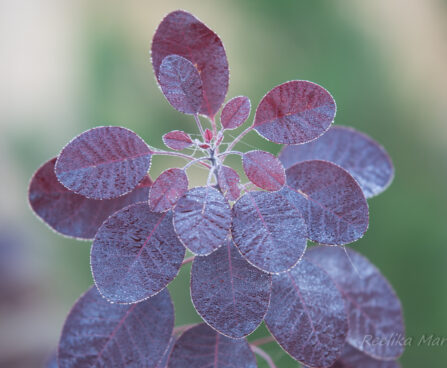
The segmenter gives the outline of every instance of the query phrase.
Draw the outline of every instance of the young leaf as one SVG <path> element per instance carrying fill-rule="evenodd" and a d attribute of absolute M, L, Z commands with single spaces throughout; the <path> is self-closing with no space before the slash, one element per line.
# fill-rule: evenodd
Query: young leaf
<path fill-rule="evenodd" d="M 200 113 L 214 119 L 214 116 L 224 101 L 229 82 L 229 73 L 228 64 L 225 51 L 222 43 L 219 37 L 204 24 L 192 15 L 184 11 L 179 10 L 170 13 L 163 19 L 156 32 L 153 39 L 151 53 L 153 66 L 155 75 L 159 79 L 160 66 L 164 58 L 169 55 L 174 54 L 181 56 L 189 60 L 198 69 L 202 81 L 203 99 L 201 104 Z"/>
<path fill-rule="evenodd" d="M 235 97 L 226 103 L 221 113 L 221 123 L 224 129 L 230 130 L 238 128 L 241 125 L 247 120 L 250 114 L 251 108 L 251 104 L 249 98 L 244 96 Z"/>
<path fill-rule="evenodd" d="M 100 295 L 95 287 L 91 287 L 74 305 L 65 322 L 59 343 L 58 360 L 59 368 L 96 367 L 112 368 L 127 367 L 142 367 L 155 368 L 167 347 L 173 330 L 174 322 L 174 309 L 168 290 L 164 291 L 150 299 L 141 303 L 130 305 L 119 305 L 109 303 Z"/>
<path fill-rule="evenodd" d="M 158 79 L 163 93 L 171 105 L 177 110 L 186 114 L 195 114 L 199 112 L 202 102 L 202 82 L 198 71 L 190 61 L 178 55 L 169 55 L 163 59 L 159 69 Z"/>
<path fill-rule="evenodd" d="M 335 284 L 326 273 L 308 261 L 302 260 L 296 267 L 285 273 L 273 276 L 273 285 L 270 306 L 265 319 L 268 328 L 276 340 L 293 358 L 310 367 L 330 367 L 341 354 L 344 346 L 348 330 L 348 324 L 344 301 Z"/>
<path fill-rule="evenodd" d="M 208 255 L 224 244 L 230 229 L 231 223 L 231 212 L 230 207 L 227 201 L 221 193 L 212 187 L 197 187 L 189 190 L 178 202 L 174 210 L 174 227 L 179 238 L 186 247 L 192 252 L 197 255 Z"/>
<path fill-rule="evenodd" d="M 157 212 L 163 212 L 174 207 L 179 198 L 187 192 L 188 188 L 188 179 L 184 170 L 176 168 L 172 168 L 165 171 L 156 179 L 149 193 L 149 205 L 151 210 Z"/>
<path fill-rule="evenodd" d="M 252 192 L 244 195 L 233 205 L 233 218 L 232 233 L 234 241 L 242 255 L 254 266 L 268 273 L 278 273 L 286 271 L 295 266 L 305 252 L 307 240 L 307 228 L 305 222 L 300 213 L 283 198 L 279 193 L 259 192 Z"/>
<path fill-rule="evenodd" d="M 224 165 L 220 165 L 217 171 L 218 175 L 218 184 L 222 192 L 228 200 L 233 201 L 237 200 L 240 195 L 240 187 L 239 189 L 240 178 L 238 174 L 235 170 L 230 167 Z"/>
<path fill-rule="evenodd" d="M 363 191 L 367 199 L 383 192 L 390 184 L 394 176 L 394 169 L 390 158 L 385 149 L 372 139 L 366 135 L 348 127 L 340 126 L 332 126 L 323 136 L 318 139 L 304 145 L 288 146 L 284 147 L 279 156 L 286 169 L 299 162 L 318 159 L 332 162 L 340 166 L 346 170 L 356 179 Z"/>
<path fill-rule="evenodd" d="M 117 198 L 106 200 L 96 200 L 90 199 L 72 192 L 66 188 L 58 181 L 54 172 L 54 166 L 57 158 L 54 158 L 42 165 L 35 173 L 30 183 L 28 196 L 31 207 L 37 216 L 55 231 L 63 235 L 80 239 L 93 239 L 98 229 L 106 218 L 118 210 L 133 203 L 144 201 L 148 197 L 149 189 L 153 183 L 147 175 L 132 192 Z"/>
<path fill-rule="evenodd" d="M 401 338 L 405 337 L 401 304 L 393 289 L 377 268 L 364 257 L 349 248 L 345 248 L 347 253 L 339 247 L 312 247 L 305 257 L 330 275 L 345 298 L 348 307 L 349 329 L 347 342 L 359 350 L 377 359 L 397 359 L 403 352 L 404 346 L 396 342 L 396 338 Z"/>
<path fill-rule="evenodd" d="M 250 265 L 240 254 L 233 244 L 232 240 L 227 240 L 226 244 L 207 257 L 195 257 L 191 271 L 191 296 L 195 309 L 209 325 L 221 333 L 232 338 L 241 338 L 253 332 L 263 320 L 269 304 L 271 289 L 271 276 Z"/>
<path fill-rule="evenodd" d="M 256 111 L 254 123 L 254 127 L 260 135 L 273 142 L 283 144 L 301 144 L 314 140 L 324 133 L 330 126 L 334 119 L 336 111 L 336 104 L 329 92 L 322 87 L 312 82 L 298 80 L 296 81 L 290 81 L 275 87 L 264 96 L 259 105 Z"/>
<path fill-rule="evenodd" d="M 110 301 L 120 303 L 136 303 L 152 296 L 164 289 L 177 275 L 185 255 L 185 249 L 179 241 L 174 231 L 171 212 L 166 212 L 162 214 L 151 212 L 147 203 L 140 202 L 122 209 L 107 219 L 99 229 L 91 249 L 91 263 L 92 273 L 96 284 L 102 295 Z"/>
<path fill-rule="evenodd" d="M 259 187 L 269 191 L 278 191 L 284 186 L 286 179 L 284 168 L 278 158 L 272 154 L 264 151 L 257 150 L 244 153 L 242 161 L 244 170 L 249 180 Z"/>
<path fill-rule="evenodd" d="M 162 357 L 156 366 L 156 368 L 168 368 L 168 361 L 173 348 L 177 340 L 175 336 L 172 336 L 169 342 L 168 346 L 165 350 Z"/>
<path fill-rule="evenodd" d="M 391 361 L 377 360 L 364 354 L 358 350 L 352 347 L 348 344 L 346 344 L 341 357 L 337 361 L 331 368 L 395 368 L 400 368 L 399 363 L 395 361 Z"/>
<path fill-rule="evenodd" d="M 190 136 L 186 133 L 182 131 L 176 130 L 164 134 L 162 138 L 165 145 L 169 148 L 179 151 L 191 146 L 193 142 Z"/>
<path fill-rule="evenodd" d="M 204 133 L 205 142 L 210 143 L 213 138 L 213 134 L 210 129 L 207 128 Z"/>
<path fill-rule="evenodd" d="M 231 368 L 256 368 L 257 366 L 255 357 L 248 344 L 245 339 L 231 339 L 220 334 L 205 324 L 203 323 L 191 328 L 183 333 L 178 339 L 171 354 L 168 364 L 168 368 L 190 368 L 194 367 Z"/>
<path fill-rule="evenodd" d="M 313 160 L 299 163 L 286 170 L 287 184 L 280 194 L 302 212 L 308 227 L 310 240 L 323 244 L 334 245 L 341 245 L 356 241 L 363 236 L 367 229 L 369 220 L 368 205 L 361 189 L 356 181 L 348 172 L 336 165 L 326 161 Z"/>
<path fill-rule="evenodd" d="M 140 137 L 130 130 L 120 127 L 99 127 L 88 130 L 76 137 L 63 148 L 56 162 L 55 171 L 57 178 L 65 187 L 74 192 L 93 199 L 108 199 L 118 197 L 127 193 L 134 189 L 147 173 L 150 166 L 152 153 L 147 145 Z"/>

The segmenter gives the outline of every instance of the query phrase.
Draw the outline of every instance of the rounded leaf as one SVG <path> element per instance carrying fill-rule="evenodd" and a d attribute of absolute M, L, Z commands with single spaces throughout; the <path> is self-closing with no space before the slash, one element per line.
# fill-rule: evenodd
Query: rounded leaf
<path fill-rule="evenodd" d="M 277 341 L 293 358 L 310 367 L 330 367 L 341 354 L 344 346 L 348 330 L 348 324 L 344 301 L 335 284 L 326 273 L 311 263 L 303 260 L 295 267 L 286 273 L 273 276 L 273 283 L 270 307 L 265 319 L 268 328 Z"/>
<path fill-rule="evenodd" d="M 373 358 L 368 356 L 356 349 L 352 347 L 348 344 L 346 344 L 343 352 L 341 357 L 337 361 L 331 368 L 400 368 L 400 364 L 395 361 L 391 361 L 377 360 Z"/>
<path fill-rule="evenodd" d="M 222 110 L 221 115 L 221 123 L 224 129 L 230 130 L 238 128 L 241 125 L 247 120 L 250 114 L 251 108 L 251 104 L 249 98 L 245 96 L 239 96 L 233 98 L 227 102 Z"/>
<path fill-rule="evenodd" d="M 179 238 L 186 247 L 192 252 L 197 255 L 208 255 L 224 244 L 230 229 L 231 223 L 231 212 L 229 204 L 222 194 L 217 190 L 211 187 L 197 187 L 189 190 L 178 202 L 174 210 L 174 227 Z"/>
<path fill-rule="evenodd" d="M 317 84 L 307 81 L 297 80 L 287 82 L 275 87 L 264 96 L 259 105 L 256 111 L 254 123 L 254 127 L 258 133 L 267 139 L 276 143 L 285 144 L 301 144 L 314 140 L 324 133 L 330 126 L 334 119 L 336 111 L 336 104 L 329 92 Z"/>
<path fill-rule="evenodd" d="M 220 189 L 226 198 L 231 201 L 234 201 L 238 199 L 240 195 L 240 187 L 239 189 L 240 178 L 238 174 L 235 170 L 230 167 L 224 165 L 220 165 L 217 171 L 218 177 L 218 184 Z"/>
<path fill-rule="evenodd" d="M 159 69 L 158 79 L 163 93 L 171 105 L 177 110 L 183 113 L 190 114 L 195 114 L 199 112 L 202 102 L 202 82 L 198 71 L 190 61 L 178 55 L 169 55 L 163 59 Z"/>
<path fill-rule="evenodd" d="M 356 241 L 363 236 L 367 229 L 369 221 L 368 205 L 360 187 L 353 177 L 345 170 L 334 164 L 326 161 L 313 160 L 299 163 L 286 170 L 287 183 L 281 193 L 293 205 L 301 211 L 307 223 L 309 239 L 320 244 L 341 245 Z"/>
<path fill-rule="evenodd" d="M 165 134 L 162 138 L 165 145 L 169 148 L 179 151 L 191 146 L 193 142 L 190 136 L 186 133 L 182 131 L 178 130 L 174 130 Z"/>
<path fill-rule="evenodd" d="M 147 203 L 137 203 L 123 209 L 108 218 L 99 229 L 91 249 L 91 265 L 93 277 L 99 290 L 104 297 L 113 302 L 122 303 L 135 303 L 148 298 L 164 289 L 177 275 L 185 255 L 185 249 L 179 241 L 174 231 L 171 212 L 159 213 L 151 212 Z"/>
<path fill-rule="evenodd" d="M 65 187 L 74 192 L 93 199 L 108 199 L 118 197 L 127 193 L 134 189 L 147 173 L 150 167 L 151 159 L 151 152 L 148 146 L 140 137 L 130 130 L 120 127 L 98 127 L 89 130 L 76 137 L 63 148 L 56 162 L 55 171 L 57 178 Z"/>
<path fill-rule="evenodd" d="M 93 239 L 98 229 L 106 218 L 118 210 L 133 203 L 144 201 L 148 196 L 149 188 L 153 183 L 147 175 L 132 192 L 117 198 L 106 200 L 98 200 L 90 199 L 72 192 L 66 188 L 58 181 L 54 172 L 54 166 L 57 158 L 53 158 L 41 166 L 36 172 L 30 182 L 28 197 L 31 207 L 37 216 L 53 230 L 65 236 L 81 239 Z"/>
<path fill-rule="evenodd" d="M 158 80 L 161 63 L 166 56 L 174 54 L 181 56 L 189 60 L 199 71 L 202 82 L 203 99 L 201 104 L 200 113 L 209 117 L 212 119 L 223 103 L 229 84 L 229 73 L 227 57 L 222 43 L 218 35 L 191 14 L 182 10 L 178 10 L 168 14 L 160 24 L 153 38 L 151 53 L 154 72 Z"/>
<path fill-rule="evenodd" d="M 256 368 L 257 366 L 255 357 L 248 344 L 245 339 L 231 339 L 220 334 L 205 324 L 199 324 L 185 331 L 178 339 L 171 354 L 168 364 L 168 368 L 190 368 L 194 367 L 231 368 Z"/>
<path fill-rule="evenodd" d="M 241 197 L 233 206 L 233 218 L 232 233 L 234 241 L 242 255 L 254 266 L 268 273 L 278 273 L 286 271 L 296 265 L 305 252 L 307 241 L 307 228 L 304 220 L 299 212 L 278 193 L 260 192 L 250 192 Z"/>
<path fill-rule="evenodd" d="M 149 203 L 151 211 L 159 212 L 163 212 L 174 207 L 178 199 L 186 193 L 188 189 L 188 179 L 184 170 L 176 168 L 172 168 L 165 171 L 156 179 L 149 193 Z"/>
<path fill-rule="evenodd" d="M 263 151 L 256 150 L 244 153 L 242 161 L 244 170 L 249 180 L 257 186 L 268 191 L 278 191 L 284 186 L 286 179 L 284 167 L 277 157 L 270 153 Z"/>
<path fill-rule="evenodd" d="M 268 308 L 271 290 L 271 276 L 250 265 L 240 254 L 231 240 L 227 240 L 226 244 L 207 257 L 195 257 L 191 271 L 191 297 L 195 308 L 201 317 L 212 327 L 222 334 L 232 338 L 241 338 L 253 332 L 263 320 Z"/>
<path fill-rule="evenodd" d="M 324 160 L 332 162 L 347 170 L 358 182 L 364 193 L 366 198 L 370 198 L 383 192 L 390 184 L 394 176 L 394 168 L 390 158 L 384 148 L 368 136 L 351 128 L 342 126 L 332 126 L 322 137 L 307 144 L 291 146 L 285 146 L 278 157 L 287 169 L 299 162 L 310 160 Z"/>
<path fill-rule="evenodd" d="M 91 287 L 74 305 L 65 322 L 59 343 L 58 358 L 58 368 L 96 367 L 119 368 L 123 367 L 136 368 L 142 367 L 155 368 L 167 347 L 173 330 L 174 322 L 174 309 L 168 290 L 164 291 L 150 299 L 141 303 L 130 305 L 111 304 L 100 295 L 95 287 Z"/>
<path fill-rule="evenodd" d="M 338 247 L 314 247 L 306 254 L 306 258 L 329 274 L 345 298 L 348 309 L 349 327 L 347 342 L 359 350 L 377 359 L 396 359 L 403 353 L 404 345 L 395 342 L 405 337 L 405 331 L 403 321 L 401 304 L 393 289 L 377 268 L 364 257 L 356 252 L 348 248 L 342 249 Z"/>

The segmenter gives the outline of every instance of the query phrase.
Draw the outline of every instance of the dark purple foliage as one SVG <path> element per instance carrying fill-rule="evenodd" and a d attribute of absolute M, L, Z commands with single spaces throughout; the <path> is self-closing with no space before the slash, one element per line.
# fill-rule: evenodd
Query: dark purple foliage
<path fill-rule="evenodd" d="M 168 291 L 166 290 L 148 300 L 138 304 L 128 305 L 111 304 L 100 295 L 95 287 L 91 287 L 75 304 L 66 320 L 59 343 L 58 358 L 59 368 L 97 367 L 112 368 L 132 367 L 137 368 L 143 367 L 150 368 L 157 368 L 157 363 L 161 358 L 169 343 L 174 324 L 174 308 Z"/>
<path fill-rule="evenodd" d="M 404 347 L 398 342 L 405 336 L 401 304 L 393 289 L 377 268 L 357 252 L 347 248 L 345 250 L 338 247 L 312 247 L 305 257 L 330 275 L 345 298 L 348 307 L 349 329 L 347 342 L 356 348 L 375 358 L 382 359 L 396 359 L 402 354 Z"/>
<path fill-rule="evenodd" d="M 178 10 L 170 13 L 165 17 L 159 26 L 153 38 L 151 53 L 155 76 L 159 79 L 160 66 L 164 58 L 169 55 L 175 54 L 183 57 L 189 60 L 198 70 L 202 81 L 203 95 L 203 101 L 201 105 L 200 113 L 213 118 L 224 101 L 229 83 L 229 74 L 228 63 L 223 45 L 219 37 L 204 24 L 192 15 L 182 10 Z"/>
<path fill-rule="evenodd" d="M 54 158 L 42 165 L 35 173 L 30 183 L 29 190 L 29 202 L 36 215 L 40 218 L 50 227 L 63 235 L 80 239 L 93 239 L 98 229 L 106 218 L 118 210 L 133 203 L 146 200 L 152 182 L 147 175 L 136 188 L 128 194 L 117 198 L 106 200 L 96 200 L 87 198 L 70 191 L 62 185 L 58 181 L 54 172 L 54 166 L 57 158 Z"/>
<path fill-rule="evenodd" d="M 346 244 L 357 240 L 363 236 L 368 227 L 369 219 L 367 202 L 359 185 L 348 172 L 336 165 L 326 161 L 313 160 L 299 163 L 286 170 L 287 186 L 280 192 L 289 202 L 301 211 L 307 223 L 310 240 L 323 244 L 338 245 Z"/>
<path fill-rule="evenodd" d="M 358 182 L 367 198 L 377 195 L 384 191 L 390 184 L 394 176 L 394 169 L 390 158 L 385 149 L 372 139 L 366 135 L 348 127 L 340 126 L 332 126 L 322 137 L 307 144 L 291 146 L 285 146 L 279 156 L 286 169 L 299 162 L 318 159 L 332 162 L 340 166 L 349 172 Z"/>
<path fill-rule="evenodd" d="M 186 193 L 188 189 L 188 179 L 184 170 L 176 168 L 165 170 L 155 181 L 149 192 L 149 205 L 151 210 L 157 212 L 163 212 L 174 207 L 178 199 Z"/>
<path fill-rule="evenodd" d="M 284 168 L 278 158 L 270 153 L 263 151 L 256 150 L 248 152 L 243 155 L 243 168 L 249 180 L 257 186 L 268 191 L 278 191 L 284 186 L 286 179 Z"/>
<path fill-rule="evenodd" d="M 177 235 L 184 245 L 193 253 L 199 255 L 206 255 L 211 253 L 218 248 L 223 245 L 229 233 L 231 222 L 231 211 L 228 202 L 221 192 L 211 187 L 197 187 L 190 190 L 178 201 L 174 211 L 174 224 Z"/>
<path fill-rule="evenodd" d="M 173 335 L 169 341 L 168 347 L 165 350 L 162 357 L 156 366 L 156 368 L 168 368 L 168 361 L 173 348 L 176 342 L 176 339 Z"/>
<path fill-rule="evenodd" d="M 293 267 L 303 255 L 306 248 L 307 238 L 307 228 L 304 220 L 299 212 L 285 200 L 279 193 L 259 192 L 250 192 L 241 197 L 233 206 L 233 220 L 232 233 L 234 241 L 242 255 L 254 266 L 266 272 L 273 273 L 283 272 Z"/>
<path fill-rule="evenodd" d="M 230 130 L 235 129 L 244 123 L 248 118 L 250 114 L 251 108 L 251 104 L 249 98 L 245 96 L 239 96 L 233 98 L 227 102 L 222 110 L 221 115 L 221 123 L 224 129 Z"/>
<path fill-rule="evenodd" d="M 94 279 L 99 290 L 104 297 L 113 302 L 124 303 L 135 303 L 150 297 L 157 293 L 176 277 L 185 255 L 185 249 L 178 239 L 174 231 L 171 212 L 159 213 L 151 212 L 146 202 L 135 204 L 124 208 L 107 219 L 98 231 L 91 249 L 91 266 Z"/>
<path fill-rule="evenodd" d="M 147 145 L 140 137 L 130 130 L 120 127 L 97 127 L 89 130 L 76 137 L 63 148 L 56 162 L 55 171 L 57 178 L 65 187 L 74 192 L 93 199 L 109 199 L 121 196 L 134 189 L 147 173 L 150 167 L 152 153 Z"/>
<path fill-rule="evenodd" d="M 335 284 L 326 273 L 308 261 L 303 260 L 295 267 L 285 273 L 273 276 L 273 283 L 270 307 L 265 319 L 268 328 L 278 342 L 292 357 L 306 365 L 313 367 L 330 367 L 341 354 L 344 346 L 348 330 L 348 322 L 345 307 L 345 303 Z"/>
<path fill-rule="evenodd" d="M 290 81 L 275 87 L 264 96 L 259 105 L 256 111 L 254 123 L 254 127 L 260 135 L 276 143 L 285 144 L 301 144 L 314 140 L 324 133 L 330 126 L 334 119 L 336 111 L 336 104 L 329 92 L 322 87 L 312 82 L 299 81 Z"/>
<path fill-rule="evenodd" d="M 191 272 L 191 297 L 196 310 L 209 325 L 221 333 L 232 338 L 241 338 L 253 332 L 263 320 L 269 304 L 271 289 L 271 276 L 250 265 L 240 254 L 234 246 L 232 241 L 228 240 L 225 245 L 207 257 L 199 257 L 194 260 Z"/>
<path fill-rule="evenodd" d="M 169 55 L 163 59 L 159 69 L 158 79 L 163 93 L 173 108 L 181 112 L 188 114 L 195 114 L 199 112 L 202 102 L 202 82 L 198 71 L 190 61 L 178 55 Z"/>
<path fill-rule="evenodd" d="M 180 151 L 191 146 L 193 142 L 190 136 L 186 133 L 182 131 L 178 130 L 174 130 L 165 134 L 162 138 L 165 145 L 171 149 Z"/>
<path fill-rule="evenodd" d="M 377 360 L 364 354 L 358 350 L 352 347 L 348 344 L 346 344 L 341 357 L 337 361 L 331 368 L 400 368 L 399 362 L 394 361 L 389 361 Z"/>
<path fill-rule="evenodd" d="M 233 201 L 237 200 L 239 198 L 241 190 L 239 189 L 240 179 L 239 174 L 232 168 L 224 165 L 220 165 L 217 171 L 218 177 L 218 183 L 220 190 L 225 196 L 228 200 Z"/>
<path fill-rule="evenodd" d="M 245 339 L 231 339 L 220 334 L 205 324 L 199 324 L 183 333 L 178 339 L 171 354 L 168 364 L 168 368 L 198 368 L 202 367 L 223 368 L 256 368 L 257 366 L 254 355 Z"/>

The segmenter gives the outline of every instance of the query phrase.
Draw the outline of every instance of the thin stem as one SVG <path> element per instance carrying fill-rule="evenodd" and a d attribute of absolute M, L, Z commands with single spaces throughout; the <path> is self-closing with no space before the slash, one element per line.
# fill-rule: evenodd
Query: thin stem
<path fill-rule="evenodd" d="M 217 128 L 214 116 L 212 119 L 210 119 L 212 127 L 213 135 L 215 137 L 217 137 Z"/>
<path fill-rule="evenodd" d="M 197 324 L 188 324 L 184 325 L 178 326 L 173 329 L 173 335 L 181 334 L 181 333 L 190 328 L 196 325 Z"/>
<path fill-rule="evenodd" d="M 260 338 L 249 343 L 252 345 L 257 346 L 258 346 L 266 344 L 272 342 L 276 341 L 275 340 L 272 336 L 268 336 L 266 337 Z"/>
<path fill-rule="evenodd" d="M 183 260 L 182 265 L 182 266 L 186 264 L 190 263 L 194 260 L 195 256 L 190 256 L 192 257 L 189 257 Z"/>
<path fill-rule="evenodd" d="M 250 126 L 242 132 L 241 131 L 240 135 L 235 138 L 228 146 L 226 151 L 231 151 L 236 144 L 248 133 L 253 129 L 253 126 Z"/>
<path fill-rule="evenodd" d="M 266 361 L 270 368 L 276 368 L 276 366 L 271 357 L 263 350 L 256 346 L 252 344 L 250 344 L 250 346 L 253 352 L 258 355 Z"/>
<path fill-rule="evenodd" d="M 202 138 L 204 138 L 204 133 L 203 128 L 201 124 L 200 120 L 197 113 L 196 115 L 195 113 L 194 117 L 198 128 L 200 132 Z"/>
<path fill-rule="evenodd" d="M 202 156 L 204 157 L 197 158 L 187 163 L 183 168 L 183 170 L 185 170 L 189 168 L 191 166 L 204 160 L 206 160 L 210 159 L 206 156 Z"/>
<path fill-rule="evenodd" d="M 242 152 L 236 151 L 228 151 L 228 150 L 218 155 L 220 157 L 225 157 L 229 155 L 237 155 L 242 156 L 243 154 Z"/>
<path fill-rule="evenodd" d="M 152 151 L 153 156 L 154 155 L 160 155 L 171 156 L 180 157 L 189 160 L 196 160 L 196 158 L 192 156 L 184 154 L 179 152 L 175 152 L 159 150 Z M 208 168 L 211 166 L 203 162 L 198 162 L 202 165 Z"/>

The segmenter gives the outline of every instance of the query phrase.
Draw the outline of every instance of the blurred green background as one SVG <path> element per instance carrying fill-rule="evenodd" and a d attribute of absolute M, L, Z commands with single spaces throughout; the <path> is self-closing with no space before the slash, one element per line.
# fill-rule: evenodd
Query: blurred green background
<path fill-rule="evenodd" d="M 30 177 L 40 164 L 57 154 L 72 137 L 96 125 L 123 125 L 137 132 L 152 146 L 161 147 L 161 135 L 172 129 L 196 130 L 192 119 L 173 110 L 159 91 L 154 79 L 148 51 L 155 28 L 166 13 L 179 8 L 191 11 L 219 34 L 225 44 L 231 70 L 229 97 L 242 94 L 249 96 L 254 107 L 270 88 L 287 80 L 306 79 L 321 84 L 332 93 L 339 106 L 335 123 L 352 126 L 372 136 L 386 147 L 396 166 L 396 178 L 388 191 L 370 201 L 370 227 L 365 237 L 352 246 L 370 258 L 391 282 L 403 303 L 407 334 L 415 339 L 401 359 L 403 367 L 446 367 L 447 343 L 442 347 L 416 346 L 422 334 L 447 337 L 447 91 L 447 2 L 439 0 L 381 0 L 369 1 L 347 0 L 205 1 L 105 1 L 13 0 L 0 2 L 0 168 L 1 172 L 0 255 L 0 367 L 38 367 L 56 345 L 64 319 L 74 301 L 92 282 L 89 264 L 89 243 L 69 240 L 56 235 L 34 217 L 28 207 L 26 191 Z M 178 325 L 199 321 L 189 298 L 189 267 L 185 267 L 170 287 L 176 307 Z M 280 368 L 299 366 L 280 349 L 271 344 L 265 346 Z M 277 153 L 280 148 L 250 133 L 245 142 Z M 156 157 L 151 172 L 153 178 L 174 161 Z M 204 177 L 198 170 L 192 184 L 199 184 Z M 265 328 L 259 328 L 254 337 L 266 335 Z"/>

